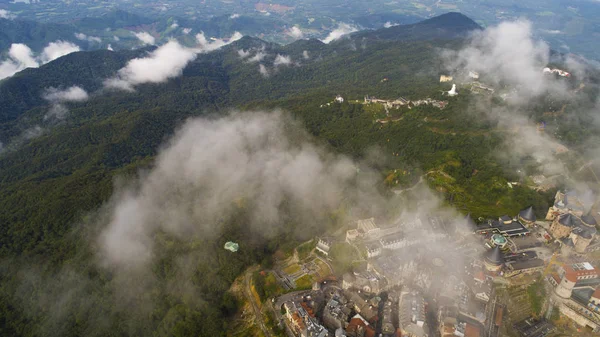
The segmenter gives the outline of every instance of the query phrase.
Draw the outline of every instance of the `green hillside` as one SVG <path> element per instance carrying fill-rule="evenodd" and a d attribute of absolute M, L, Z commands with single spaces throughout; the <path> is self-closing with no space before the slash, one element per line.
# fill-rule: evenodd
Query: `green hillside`
<path fill-rule="evenodd" d="M 0 160 L 0 336 L 223 336 L 228 328 L 228 319 L 238 308 L 227 289 L 246 267 L 258 263 L 268 266 L 275 251 L 319 234 L 323 227 L 299 223 L 292 213 L 283 221 L 281 234 L 252 233 L 242 201 L 229 219 L 222 219 L 223 233 L 215 240 L 202 237 L 179 238 L 159 231 L 152 240 L 162 254 L 153 257 L 152 276 L 123 281 L 116 272 L 99 267 L 95 256 L 97 228 L 94 223 L 95 212 L 109 200 L 119 179 L 132 178 L 152 167 L 159 148 L 188 118 L 196 116 L 215 117 L 226 115 L 232 109 L 284 109 L 298 119 L 316 141 L 334 152 L 365 160 L 372 149 L 379 150 L 385 160 L 372 164 L 382 184 L 376 187 L 389 194 L 391 189 L 411 186 L 422 177 L 448 204 L 477 217 L 513 214 L 528 204 L 543 212 L 553 192 L 540 193 L 524 185 L 509 188 L 506 183 L 519 178 L 511 167 L 495 156 L 508 132 L 497 129 L 497 123 L 476 115 L 503 102 L 491 96 L 479 110 L 472 108 L 482 100 L 467 91 L 456 97 L 441 96 L 448 85 L 439 83 L 439 76 L 444 72 L 438 52 L 440 48 L 459 48 L 467 31 L 478 28 L 467 17 L 453 15 L 452 20 L 432 19 L 415 32 L 415 25 L 397 29 L 395 38 L 378 31 L 358 34 L 327 45 L 313 39 L 281 46 L 246 37 L 215 52 L 199 55 L 179 76 L 165 83 L 139 85 L 134 92 L 102 91 L 102 81 L 116 73 L 129 60 L 144 54 L 149 50 L 77 52 L 35 69 L 28 69 L 0 83 L 0 141 L 5 145 Z M 43 119 L 51 105 L 41 98 L 46 87 L 67 87 L 78 84 L 92 94 L 87 102 L 68 104 L 70 112 L 64 121 L 48 122 Z M 389 99 L 442 99 L 450 101 L 444 110 L 425 105 L 391 112 L 394 121 L 378 123 L 383 107 L 360 104 L 366 95 Z M 183 255 L 195 257 L 187 270 L 184 296 L 171 288 Z M 261 75 L 258 64 L 241 60 L 238 50 L 264 50 L 269 77 Z M 134 295 L 131 303 L 122 303 L 119 290 L 122 283 L 148 286 L 153 292 Z M 233 254 L 221 248 L 226 241 L 243 242 L 241 254 Z M 289 55 L 295 64 L 273 67 L 276 54 Z M 38 124 L 44 128 L 40 136 L 25 140 L 21 135 Z M 532 118 L 543 114 L 546 102 L 532 102 Z M 346 102 L 329 104 L 337 94 L 344 96 Z M 582 146 L 576 136 L 569 145 Z M 593 101 L 581 101 L 586 108 Z M 567 128 L 556 133 L 568 135 Z M 131 310 L 142 306 L 151 310 Z M 590 127 L 588 135 L 598 132 Z M 333 216 L 331 226 L 338 225 Z"/>

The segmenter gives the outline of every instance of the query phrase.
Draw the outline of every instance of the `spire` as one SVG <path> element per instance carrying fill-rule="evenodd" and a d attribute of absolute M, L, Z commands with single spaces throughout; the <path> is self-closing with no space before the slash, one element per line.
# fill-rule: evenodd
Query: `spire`
<path fill-rule="evenodd" d="M 595 219 L 591 214 L 591 211 L 581 217 L 581 220 L 587 225 L 592 226 L 596 226 L 597 224 L 596 220 Z"/>
<path fill-rule="evenodd" d="M 530 222 L 534 222 L 536 221 L 536 217 L 532 206 L 529 207 L 519 212 L 519 217 L 526 221 Z"/>
<path fill-rule="evenodd" d="M 573 227 L 575 223 L 575 219 L 572 217 L 574 217 L 572 214 L 568 213 L 569 214 L 564 214 L 559 217 L 559 223 L 565 226 L 569 227 Z"/>
<path fill-rule="evenodd" d="M 504 258 L 501 251 L 499 246 L 495 246 L 494 248 L 489 251 L 486 255 L 485 259 L 490 263 L 496 265 L 500 265 L 504 263 Z"/>

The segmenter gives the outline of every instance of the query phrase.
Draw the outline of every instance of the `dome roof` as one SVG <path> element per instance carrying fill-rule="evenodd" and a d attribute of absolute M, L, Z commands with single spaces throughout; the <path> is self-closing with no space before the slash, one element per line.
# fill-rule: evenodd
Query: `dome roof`
<path fill-rule="evenodd" d="M 495 234 L 491 236 L 493 237 L 491 238 L 494 243 L 494 244 L 499 245 L 504 245 L 507 241 L 505 237 L 499 234 Z"/>
<path fill-rule="evenodd" d="M 560 216 L 558 222 L 563 225 L 569 227 L 573 227 L 575 224 L 575 219 L 573 215 L 569 213 L 568 214 L 564 214 Z"/>
<path fill-rule="evenodd" d="M 527 221 L 533 222 L 536 221 L 536 217 L 532 206 L 529 207 L 519 212 L 519 217 Z"/>
<path fill-rule="evenodd" d="M 485 259 L 488 262 L 495 265 L 500 265 L 504 263 L 504 258 L 499 246 L 495 246 L 494 248 L 487 252 Z"/>
<path fill-rule="evenodd" d="M 590 226 L 596 226 L 597 224 L 597 223 L 594 217 L 589 213 L 581 217 L 581 220 L 586 224 Z"/>

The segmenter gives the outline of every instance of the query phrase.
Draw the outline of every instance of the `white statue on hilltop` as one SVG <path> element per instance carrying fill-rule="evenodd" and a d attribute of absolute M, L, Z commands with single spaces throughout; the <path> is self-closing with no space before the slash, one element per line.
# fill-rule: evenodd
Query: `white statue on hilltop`
<path fill-rule="evenodd" d="M 453 84 L 451 89 L 452 90 L 448 91 L 448 95 L 450 96 L 454 96 L 458 94 L 456 91 L 456 84 Z"/>

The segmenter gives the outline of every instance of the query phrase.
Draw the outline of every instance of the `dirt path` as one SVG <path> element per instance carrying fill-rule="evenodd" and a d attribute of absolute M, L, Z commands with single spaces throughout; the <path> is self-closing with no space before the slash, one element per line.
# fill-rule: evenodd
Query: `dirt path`
<path fill-rule="evenodd" d="M 252 293 L 251 284 L 251 280 L 252 274 L 259 268 L 255 266 L 250 268 L 245 272 L 244 279 L 244 293 L 251 305 L 255 316 L 255 320 L 256 324 L 260 327 L 263 332 L 264 336 L 271 337 L 271 334 L 268 328 L 265 324 L 262 315 L 260 308 L 256 302 L 256 300 Z"/>

